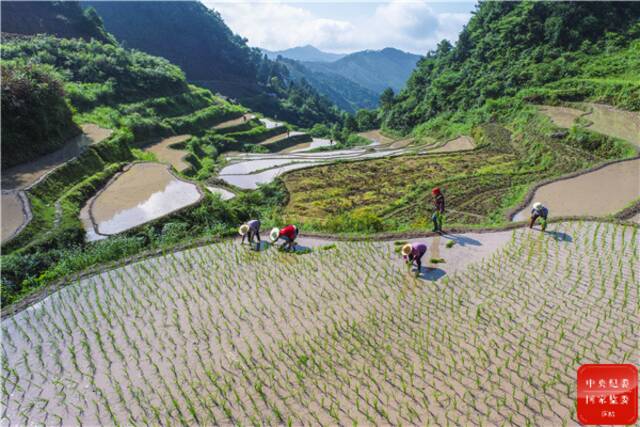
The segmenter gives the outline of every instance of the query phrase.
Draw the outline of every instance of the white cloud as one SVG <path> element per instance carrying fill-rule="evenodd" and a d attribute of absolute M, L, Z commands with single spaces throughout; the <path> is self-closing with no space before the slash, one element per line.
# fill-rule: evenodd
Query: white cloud
<path fill-rule="evenodd" d="M 233 31 L 248 39 L 250 45 L 275 50 L 279 50 L 309 44 L 324 50 L 336 52 L 348 52 L 366 49 L 380 49 L 386 47 L 393 47 L 421 54 L 433 49 L 443 37 L 455 42 L 459 32 L 471 16 L 467 13 L 435 12 L 426 2 L 396 0 L 386 3 L 370 5 L 369 15 L 354 17 L 346 13 L 340 19 L 320 17 L 305 8 L 304 3 L 286 3 L 275 1 L 253 3 L 239 2 L 217 2 L 209 0 L 204 3 L 219 12 Z M 340 4 L 336 3 L 335 8 L 339 12 Z"/>

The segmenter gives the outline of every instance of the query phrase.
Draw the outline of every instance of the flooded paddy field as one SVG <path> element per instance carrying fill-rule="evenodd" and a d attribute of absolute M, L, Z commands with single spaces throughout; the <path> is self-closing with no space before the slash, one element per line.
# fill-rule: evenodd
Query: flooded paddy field
<path fill-rule="evenodd" d="M 471 150 L 475 148 L 475 144 L 473 138 L 464 135 L 457 138 L 447 141 L 441 146 L 432 149 L 428 149 L 428 153 L 436 153 L 449 152 Z"/>
<path fill-rule="evenodd" d="M 227 121 L 220 123 L 215 126 L 214 125 L 214 129 L 223 129 L 239 125 L 244 123 L 255 118 L 255 115 L 251 114 L 244 114 L 244 115 L 238 118 Z"/>
<path fill-rule="evenodd" d="M 30 186 L 56 167 L 77 156 L 85 150 L 89 145 L 97 143 L 111 136 L 112 130 L 101 128 L 93 124 L 86 124 L 81 126 L 84 133 L 74 138 L 61 148 L 54 152 L 41 157 L 33 161 L 22 164 L 2 171 L 2 186 L 3 190 L 14 189 L 23 189 Z"/>
<path fill-rule="evenodd" d="M 181 180 L 172 174 L 167 165 L 156 163 L 136 163 L 110 181 L 104 189 L 88 202 L 87 212 L 93 225 L 93 230 L 87 230 L 88 234 L 95 233 L 103 235 L 113 235 L 161 217 L 199 201 L 203 196 L 195 184 Z"/>
<path fill-rule="evenodd" d="M 172 137 L 166 138 L 154 143 L 145 146 L 144 150 L 153 153 L 159 161 L 169 163 L 179 172 L 183 172 L 191 166 L 184 158 L 189 154 L 186 150 L 170 147 L 173 145 L 186 141 L 191 138 L 191 135 L 178 135 Z"/>
<path fill-rule="evenodd" d="M 640 146 L 640 113 L 638 112 L 621 110 L 608 105 L 591 103 L 578 103 L 575 108 L 550 106 L 539 106 L 538 108 L 541 113 L 549 117 L 555 125 L 565 128 L 570 128 L 575 124 L 577 119 L 581 117 L 589 123 L 586 128 L 598 133 L 625 140 L 634 144 Z"/>
<path fill-rule="evenodd" d="M 213 194 L 219 194 L 221 199 L 224 200 L 229 200 L 235 197 L 234 193 L 221 187 L 207 186 L 206 185 L 207 190 L 208 190 Z"/>
<path fill-rule="evenodd" d="M 452 248 L 438 247 L 444 262 L 422 272 L 418 278 L 406 268 L 396 250 L 401 242 L 326 242 L 300 239 L 313 250 L 305 254 L 282 253 L 272 248 L 256 252 L 234 240 L 145 260 L 74 282 L 36 305 L 3 321 L 3 423 L 30 424 L 182 424 L 382 424 L 429 425 L 482 423 L 488 425 L 517 424 L 550 425 L 575 424 L 575 370 L 583 363 L 628 363 L 640 357 L 638 344 L 631 339 L 640 320 L 634 272 L 638 269 L 638 234 L 634 227 L 592 222 L 551 223 L 548 234 L 526 229 L 503 233 L 455 235 L 458 241 Z"/>
<path fill-rule="evenodd" d="M 1 239 L 2 243 L 6 242 L 16 235 L 27 223 L 28 217 L 25 213 L 25 203 L 20 194 L 16 191 L 10 192 L 3 192 L 1 196 Z"/>
<path fill-rule="evenodd" d="M 1 185 L 3 191 L 1 200 L 0 209 L 2 213 L 2 234 L 1 239 L 2 243 L 8 241 L 21 231 L 31 220 L 31 216 L 26 214 L 31 210 L 25 191 L 30 187 L 43 178 L 50 172 L 61 165 L 79 155 L 90 145 L 103 141 L 111 135 L 112 130 L 102 128 L 94 124 L 85 124 L 81 126 L 83 133 L 69 141 L 66 145 L 56 151 L 29 162 L 2 170 Z"/>
<path fill-rule="evenodd" d="M 548 106 L 544 105 L 537 108 L 541 113 L 550 118 L 551 120 L 556 126 L 564 128 L 571 128 L 574 124 L 576 119 L 586 114 L 586 112 L 582 110 L 568 107 Z"/>
<path fill-rule="evenodd" d="M 640 147 L 640 112 L 636 112 L 620 110 L 610 106 L 601 104 L 585 104 L 592 111 L 584 118 L 592 123 L 588 128 L 596 132 L 615 137 L 628 141 Z"/>
<path fill-rule="evenodd" d="M 621 210 L 634 200 L 640 198 L 640 159 L 632 159 L 632 160 L 613 163 L 597 170 L 566 179 L 559 180 L 539 187 L 535 192 L 530 205 L 520 211 L 513 217 L 513 221 L 521 221 L 529 218 L 533 203 L 540 202 L 549 208 L 551 216 L 602 216 L 615 213 Z"/>

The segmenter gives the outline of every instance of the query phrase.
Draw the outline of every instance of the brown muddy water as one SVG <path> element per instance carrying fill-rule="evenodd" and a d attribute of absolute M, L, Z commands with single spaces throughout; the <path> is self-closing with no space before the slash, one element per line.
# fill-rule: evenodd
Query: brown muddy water
<path fill-rule="evenodd" d="M 26 219 L 24 213 L 22 200 L 16 191 L 9 193 L 3 193 L 1 196 L 1 208 L 0 212 L 1 220 L 1 241 L 3 243 L 13 237 L 20 228 L 25 223 Z"/>
<path fill-rule="evenodd" d="M 573 126 L 576 119 L 585 114 L 585 111 L 573 108 L 553 106 L 539 106 L 538 109 L 540 112 L 550 118 L 551 120 L 556 126 L 564 128 L 570 128 Z"/>
<path fill-rule="evenodd" d="M 620 110 L 607 105 L 599 104 L 586 104 L 593 111 L 584 118 L 593 123 L 587 128 L 594 131 L 607 135 L 628 141 L 640 147 L 640 113 Z"/>
<path fill-rule="evenodd" d="M 158 142 L 152 143 L 144 148 L 145 151 L 153 153 L 159 161 L 169 163 L 179 172 L 182 172 L 190 167 L 190 164 L 184 160 L 188 153 L 186 150 L 172 148 L 171 145 L 177 144 L 185 141 L 191 138 L 191 135 L 186 134 L 184 135 L 179 135 L 164 139 Z"/>
<path fill-rule="evenodd" d="M 441 146 L 431 150 L 428 150 L 429 153 L 451 152 L 455 151 L 470 150 L 475 148 L 475 144 L 472 138 L 464 135 L 447 142 Z"/>
<path fill-rule="evenodd" d="M 550 209 L 550 216 L 579 216 L 583 215 L 596 216 L 602 216 L 614 213 L 621 210 L 634 200 L 640 197 L 640 158 L 609 165 L 595 171 L 587 173 L 571 178 L 550 183 L 537 189 L 531 202 L 526 208 L 516 214 L 512 220 L 520 221 L 528 218 L 534 202 L 540 202 Z"/>
<path fill-rule="evenodd" d="M 110 136 L 113 130 L 105 129 L 93 124 L 86 124 L 82 126 L 83 133 L 69 141 L 66 145 L 54 152 L 41 157 L 33 161 L 16 166 L 2 171 L 2 187 L 4 190 L 13 189 L 23 189 L 30 186 L 43 176 L 50 171 L 83 152 L 87 146 L 100 142 Z"/>
<path fill-rule="evenodd" d="M 166 165 L 157 163 L 137 163 L 111 181 L 104 190 L 91 201 L 89 212 L 99 234 L 106 235 L 116 234 L 155 219 L 159 218 L 198 201 L 202 196 L 197 186 L 189 182 L 182 181 L 174 176 Z"/>

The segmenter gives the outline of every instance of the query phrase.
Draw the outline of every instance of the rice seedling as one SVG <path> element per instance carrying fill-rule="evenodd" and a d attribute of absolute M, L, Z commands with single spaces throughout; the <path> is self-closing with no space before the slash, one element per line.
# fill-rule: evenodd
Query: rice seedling
<path fill-rule="evenodd" d="M 404 264 L 394 250 L 406 242 L 335 242 L 296 258 L 273 250 L 253 254 L 230 242 L 168 254 L 102 273 L 64 288 L 41 303 L 37 310 L 22 312 L 3 322 L 2 389 L 6 418 L 26 423 L 97 424 L 332 424 L 551 424 L 576 423 L 573 407 L 574 372 L 585 360 L 620 362 L 638 359 L 639 347 L 634 344 L 640 313 L 635 271 L 638 265 L 636 230 L 577 221 L 560 225 L 573 241 L 559 241 L 521 230 L 508 233 L 503 249 L 433 284 L 405 275 Z M 352 263 L 353 258 L 369 260 L 365 266 Z"/>

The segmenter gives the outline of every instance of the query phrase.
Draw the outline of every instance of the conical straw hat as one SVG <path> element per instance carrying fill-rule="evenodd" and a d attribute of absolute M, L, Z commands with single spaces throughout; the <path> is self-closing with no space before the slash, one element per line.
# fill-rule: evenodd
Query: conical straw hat
<path fill-rule="evenodd" d="M 408 256 L 412 251 L 412 245 L 410 244 L 405 244 L 402 248 L 401 252 L 402 252 L 403 255 Z"/>
<path fill-rule="evenodd" d="M 244 224 L 240 226 L 238 231 L 240 235 L 244 236 L 249 230 L 249 226 L 246 224 Z"/>
<path fill-rule="evenodd" d="M 277 228 L 273 228 L 270 232 L 270 238 L 272 241 L 276 241 L 278 239 L 279 235 L 279 229 Z"/>

